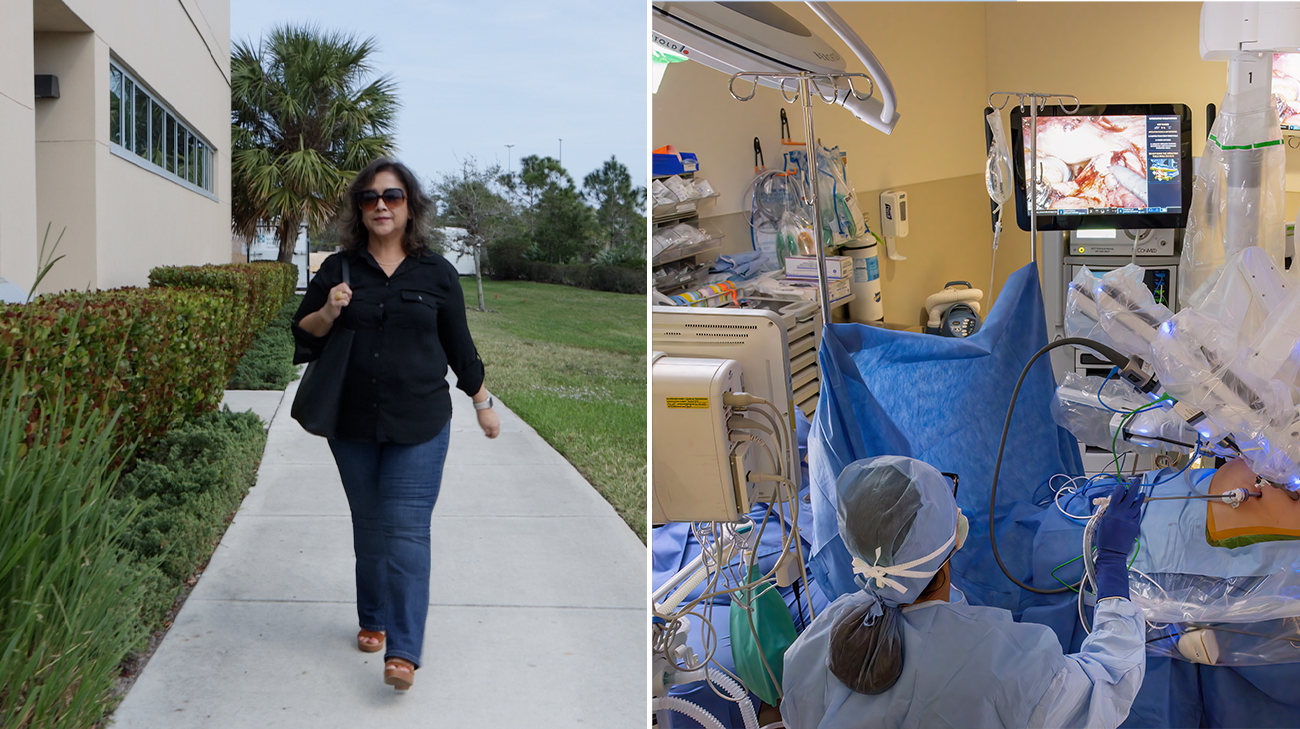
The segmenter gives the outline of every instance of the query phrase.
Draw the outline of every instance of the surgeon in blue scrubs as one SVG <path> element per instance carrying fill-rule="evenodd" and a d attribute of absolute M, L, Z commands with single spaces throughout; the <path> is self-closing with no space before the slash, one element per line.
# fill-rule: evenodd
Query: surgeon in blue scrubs
<path fill-rule="evenodd" d="M 785 655 L 781 714 L 788 729 L 829 729 L 879 727 L 1116 727 L 1125 720 L 1145 672 L 1144 623 L 1140 609 L 1129 601 L 1126 560 L 1137 533 L 1142 498 L 1137 489 L 1116 491 L 1098 527 L 1096 567 L 1099 598 L 1092 631 L 1077 654 L 1065 654 L 1054 632 L 1044 625 L 1014 622 L 1010 611 L 970 604 L 949 582 L 948 558 L 962 545 L 968 527 L 955 502 L 949 482 L 933 467 L 911 458 L 883 456 L 850 463 L 837 480 L 837 513 L 840 532 L 851 555 L 861 591 L 842 596 L 821 612 Z"/>

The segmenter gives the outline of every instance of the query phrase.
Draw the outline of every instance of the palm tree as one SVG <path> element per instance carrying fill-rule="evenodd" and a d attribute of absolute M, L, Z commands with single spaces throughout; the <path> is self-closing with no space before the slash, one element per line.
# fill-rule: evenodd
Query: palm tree
<path fill-rule="evenodd" d="M 392 130 L 399 105 L 394 81 L 386 75 L 371 80 L 372 66 L 369 59 L 376 50 L 374 39 L 361 40 L 344 33 L 323 31 L 312 25 L 287 25 L 275 29 L 255 46 L 246 40 L 236 43 L 231 60 L 232 122 L 232 231 L 250 239 L 260 223 L 276 226 L 280 261 L 290 262 L 301 223 L 319 227 L 333 219 L 352 176 L 375 158 L 391 154 L 395 148 Z"/>

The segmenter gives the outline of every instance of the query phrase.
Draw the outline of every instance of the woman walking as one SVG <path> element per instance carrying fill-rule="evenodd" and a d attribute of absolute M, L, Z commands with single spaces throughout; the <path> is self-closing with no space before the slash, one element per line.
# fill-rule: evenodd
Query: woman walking
<path fill-rule="evenodd" d="M 409 169 L 396 161 L 380 158 L 361 171 L 348 190 L 348 206 L 340 219 L 345 239 L 343 250 L 324 260 L 294 318 L 295 363 L 317 359 L 338 326 L 354 332 L 335 436 L 329 441 L 352 512 L 359 624 L 358 649 L 367 652 L 385 651 L 384 683 L 407 690 L 420 663 L 429 602 L 431 514 L 438 495 L 448 445 L 451 401 L 446 375 L 449 366 L 457 375 L 457 388 L 471 396 L 479 425 L 489 439 L 499 435 L 499 421 L 484 383 L 484 369 L 468 330 L 462 292 L 455 267 L 425 245 L 426 214 L 430 201 Z"/>

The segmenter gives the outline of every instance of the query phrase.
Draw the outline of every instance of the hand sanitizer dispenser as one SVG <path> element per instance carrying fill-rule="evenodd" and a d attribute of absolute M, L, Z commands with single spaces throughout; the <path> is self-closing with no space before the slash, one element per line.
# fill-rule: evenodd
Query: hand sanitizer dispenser
<path fill-rule="evenodd" d="M 895 248 L 895 238 L 904 237 L 908 234 L 908 210 L 907 197 L 905 191 L 886 191 L 881 193 L 880 204 L 881 208 L 880 223 L 880 234 L 885 239 L 887 256 L 890 260 L 899 261 L 906 260 L 906 257 L 898 254 Z"/>

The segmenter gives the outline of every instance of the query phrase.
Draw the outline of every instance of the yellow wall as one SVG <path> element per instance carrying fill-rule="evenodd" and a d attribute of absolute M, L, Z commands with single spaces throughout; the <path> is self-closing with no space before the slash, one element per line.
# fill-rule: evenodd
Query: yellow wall
<path fill-rule="evenodd" d="M 893 134 L 887 136 L 859 122 L 848 111 L 830 108 L 818 101 L 814 103 L 815 132 L 827 145 L 837 145 L 848 153 L 849 172 L 858 191 L 972 174 L 982 168 L 982 132 L 974 122 L 954 123 L 953 108 L 983 106 L 984 69 L 983 6 L 979 3 L 838 3 L 836 8 L 863 36 L 887 68 L 901 102 L 902 118 Z M 689 61 L 670 66 L 653 101 L 652 143 L 655 148 L 669 144 L 699 154 L 703 175 L 722 193 L 713 214 L 741 211 L 741 195 L 753 176 L 753 137 L 760 137 L 768 168 L 781 169 L 779 110 L 785 107 L 796 142 L 804 139 L 802 106 L 786 104 L 776 89 L 759 88 L 754 99 L 739 103 L 727 93 L 728 76 Z M 850 72 L 866 70 L 805 5 L 780 2 L 780 6 L 828 40 L 850 60 Z M 878 204 L 864 207 L 864 213 L 878 208 Z"/>
<path fill-rule="evenodd" d="M 985 158 L 982 117 L 988 94 L 995 91 L 1038 91 L 1076 94 L 1083 103 L 1183 102 L 1193 111 L 1193 153 L 1199 155 L 1205 142 L 1205 104 L 1220 105 L 1226 86 L 1226 63 L 1200 61 L 1198 48 L 1200 3 L 928 3 L 840 2 L 832 5 L 869 44 L 895 83 L 901 118 L 892 136 L 883 134 L 855 120 L 849 112 L 814 103 L 817 132 L 822 141 L 848 151 L 849 175 L 859 194 L 860 205 L 873 228 L 878 217 L 880 190 L 906 189 L 911 203 L 910 234 L 897 243 L 907 262 L 881 262 L 886 321 L 917 325 L 923 300 L 950 279 L 970 280 L 977 288 L 989 288 L 992 234 L 982 176 Z M 754 99 L 743 104 L 728 97 L 726 76 L 694 62 L 671 65 L 653 102 L 652 141 L 656 147 L 670 143 L 700 155 L 703 174 L 723 196 L 701 224 L 728 231 L 723 251 L 748 249 L 749 238 L 739 218 L 742 192 L 753 176 L 752 138 L 759 135 L 770 167 L 779 167 L 778 109 L 786 107 L 796 139 L 803 138 L 801 107 L 784 103 L 776 90 L 760 89 Z M 1015 227 L 1014 212 L 1008 208 L 997 258 L 995 292 L 1008 275 L 1030 261 L 1028 235 Z M 778 3 L 849 59 L 849 71 L 864 71 L 844 44 L 802 4 Z M 1158 43 L 1134 35 L 1130 29 L 1160 28 Z M 1300 187 L 1287 196 L 1287 214 L 1294 218 L 1300 199 Z M 1289 150 L 1289 165 L 1300 165 L 1300 150 Z"/>

